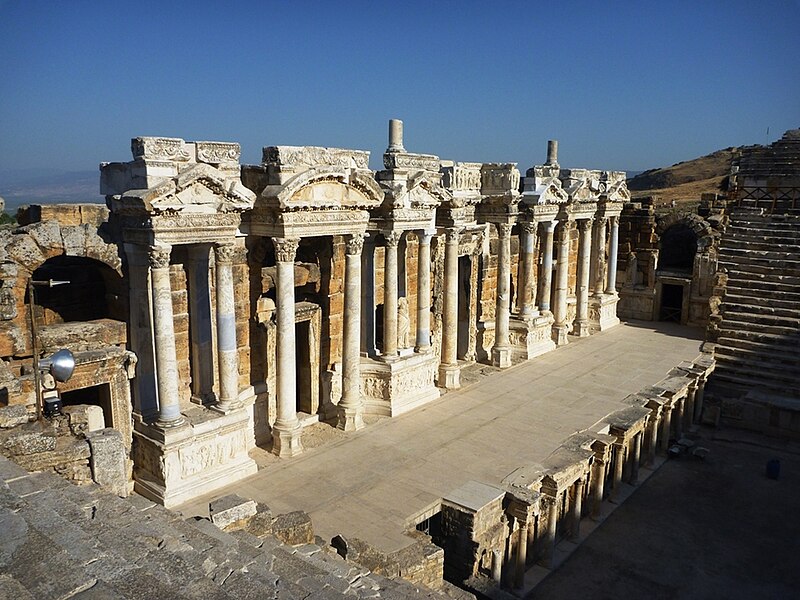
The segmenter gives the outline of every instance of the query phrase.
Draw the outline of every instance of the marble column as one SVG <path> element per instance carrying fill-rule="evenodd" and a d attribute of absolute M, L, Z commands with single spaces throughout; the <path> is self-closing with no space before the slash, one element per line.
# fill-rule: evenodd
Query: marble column
<path fill-rule="evenodd" d="M 446 245 L 445 243 L 444 288 L 442 325 L 442 340 L 441 363 L 439 373 L 439 386 L 449 389 L 454 389 L 460 387 L 460 380 L 457 359 L 458 317 L 458 245 L 460 237 L 460 228 L 449 228 L 445 230 Z"/>
<path fill-rule="evenodd" d="M 500 585 L 502 577 L 502 573 L 503 559 L 502 552 L 498 550 L 493 550 L 492 555 L 492 579 Z"/>
<path fill-rule="evenodd" d="M 705 378 L 705 377 L 699 379 L 697 385 L 697 389 L 695 394 L 694 417 L 695 422 L 700 422 L 702 418 L 702 413 L 704 400 Z"/>
<path fill-rule="evenodd" d="M 592 511 L 591 515 L 594 520 L 599 520 L 602 515 L 602 506 L 606 473 L 605 472 L 605 460 L 601 460 L 596 457 L 592 465 Z"/>
<path fill-rule="evenodd" d="M 580 536 L 580 527 L 582 512 L 582 505 L 584 489 L 584 480 L 580 478 L 574 483 L 574 497 L 572 505 L 571 528 L 570 537 L 574 540 L 578 540 Z"/>
<path fill-rule="evenodd" d="M 383 317 L 383 356 L 388 359 L 396 357 L 398 353 L 398 245 L 403 233 L 399 231 L 384 232 L 385 245 L 384 250 L 384 294 Z"/>
<path fill-rule="evenodd" d="M 637 485 L 639 478 L 639 473 L 641 457 L 641 448 L 642 448 L 644 432 L 642 431 L 635 436 L 633 447 L 633 454 L 631 464 L 629 482 L 633 485 Z"/>
<path fill-rule="evenodd" d="M 167 245 L 150 246 L 149 257 L 152 301 L 156 376 L 158 399 L 158 415 L 157 426 L 166 428 L 183 424 L 184 420 L 180 412 L 179 395 L 179 377 L 177 363 L 170 275 L 170 264 L 171 246 Z"/>
<path fill-rule="evenodd" d="M 517 545 L 515 571 L 515 578 L 514 585 L 515 589 L 522 589 L 524 586 L 524 580 L 527 557 L 527 543 L 528 521 L 520 521 L 517 533 Z"/>
<path fill-rule="evenodd" d="M 606 294 L 617 294 L 616 284 L 618 245 L 619 217 L 610 217 L 611 225 L 609 248 L 609 257 L 607 273 L 607 282 L 605 290 Z"/>
<path fill-rule="evenodd" d="M 338 407 L 338 428 L 348 432 L 363 429 L 363 405 L 360 392 L 360 353 L 361 315 L 360 311 L 361 293 L 361 255 L 365 238 L 360 234 L 353 234 L 346 240 L 343 337 L 342 346 L 342 395 Z"/>
<path fill-rule="evenodd" d="M 554 321 L 553 330 L 553 340 L 558 345 L 568 344 L 567 333 L 567 303 L 570 237 L 570 221 L 564 221 L 560 226 L 558 232 L 555 292 L 555 304 L 553 308 Z"/>
<path fill-rule="evenodd" d="M 580 337 L 584 337 L 590 335 L 589 326 L 588 310 L 589 288 L 589 279 L 591 248 L 592 218 L 584 219 L 578 221 L 579 231 L 579 257 L 577 265 L 577 294 L 576 316 L 574 329 L 574 333 Z"/>
<path fill-rule="evenodd" d="M 297 417 L 296 382 L 295 306 L 295 292 L 294 263 L 299 240 L 295 238 L 273 238 L 277 265 L 277 300 L 276 304 L 277 340 L 276 348 L 277 360 L 277 417 L 273 427 L 273 453 L 283 457 L 290 457 L 302 453 L 301 426 Z"/>
<path fill-rule="evenodd" d="M 537 312 L 534 305 L 535 302 L 534 293 L 535 278 L 534 273 L 534 250 L 536 246 L 537 238 L 536 240 L 537 223 L 533 222 L 520 222 L 521 242 L 521 253 L 519 277 L 518 306 L 521 316 L 524 318 L 536 316 Z"/>
<path fill-rule="evenodd" d="M 607 217 L 601 217 L 596 220 L 595 225 L 595 230 L 596 236 L 595 241 L 596 245 L 594 250 L 595 258 L 594 270 L 595 274 L 594 289 L 594 295 L 597 297 L 602 296 L 605 288 L 606 278 L 606 266 L 605 262 L 606 242 L 606 231 Z"/>
<path fill-rule="evenodd" d="M 541 311 L 551 311 L 552 281 L 552 265 L 554 233 L 558 221 L 552 221 L 544 224 L 545 229 L 543 242 L 542 255 L 542 259 L 538 305 Z"/>
<path fill-rule="evenodd" d="M 680 440 L 683 436 L 683 417 L 684 409 L 685 397 L 679 399 L 675 405 L 675 416 L 674 421 L 675 439 Z"/>
<path fill-rule="evenodd" d="M 430 335 L 430 328 L 431 278 L 431 244 L 432 234 L 425 232 L 418 232 L 418 257 L 417 280 L 417 323 L 415 352 L 425 353 L 431 350 Z"/>
<path fill-rule="evenodd" d="M 658 415 L 651 415 L 649 419 L 653 420 L 648 422 L 649 433 L 648 444 L 648 454 L 646 464 L 649 466 L 653 466 L 655 462 L 658 445 L 659 435 L 659 427 L 660 423 Z"/>
<path fill-rule="evenodd" d="M 238 355 L 236 339 L 235 300 L 232 265 L 235 249 L 232 244 L 217 244 L 214 249 L 215 255 L 216 303 L 217 353 L 219 392 L 216 408 L 221 411 L 227 411 L 233 409 L 238 397 Z"/>
<path fill-rule="evenodd" d="M 623 469 L 625 460 L 625 448 L 623 443 L 614 443 L 614 469 L 611 494 L 613 500 L 617 501 L 619 497 L 619 493 L 621 488 L 622 482 Z"/>
<path fill-rule="evenodd" d="M 688 431 L 691 429 L 694 422 L 694 415 L 697 384 L 693 383 L 689 386 L 686 398 L 684 402 L 684 420 L 683 425 L 684 431 Z"/>
<path fill-rule="evenodd" d="M 495 337 L 492 352 L 492 362 L 495 367 L 506 368 L 511 366 L 511 350 L 509 337 L 510 295 L 511 274 L 510 269 L 510 237 L 512 225 L 507 223 L 496 224 L 498 235 L 498 244 L 495 319 Z"/>

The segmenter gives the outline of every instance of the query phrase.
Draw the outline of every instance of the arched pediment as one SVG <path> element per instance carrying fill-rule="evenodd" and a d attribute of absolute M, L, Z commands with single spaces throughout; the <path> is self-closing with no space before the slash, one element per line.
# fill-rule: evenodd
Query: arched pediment
<path fill-rule="evenodd" d="M 352 209 L 363 210 L 379 205 L 383 198 L 383 192 L 376 181 L 362 173 L 333 167 L 315 167 L 296 175 L 280 186 L 268 186 L 261 195 L 268 204 L 276 205 L 281 210 L 311 210 Z"/>

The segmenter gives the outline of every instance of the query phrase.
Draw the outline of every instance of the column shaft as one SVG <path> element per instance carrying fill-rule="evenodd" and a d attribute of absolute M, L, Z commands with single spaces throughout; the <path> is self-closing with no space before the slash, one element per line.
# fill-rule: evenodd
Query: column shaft
<path fill-rule="evenodd" d="M 418 232 L 418 239 L 417 299 L 417 311 L 416 352 L 426 352 L 430 350 L 430 327 L 431 277 L 431 234 L 424 232 Z"/>
<path fill-rule="evenodd" d="M 276 352 L 277 356 L 277 416 L 273 429 L 273 452 L 280 456 L 292 456 L 302 452 L 300 431 L 301 427 L 297 417 L 296 402 L 296 361 L 295 324 L 295 295 L 294 261 L 299 240 L 294 238 L 273 238 L 276 251 L 277 273 L 277 304 L 276 308 L 277 336 Z"/>
<path fill-rule="evenodd" d="M 520 312 L 523 317 L 531 316 L 536 314 L 534 292 L 535 279 L 534 268 L 534 251 L 536 244 L 536 231 L 537 223 L 525 222 L 520 224 L 521 238 L 521 258 L 520 262 L 518 302 Z"/>
<path fill-rule="evenodd" d="M 572 508 L 572 521 L 571 538 L 574 540 L 578 540 L 580 536 L 580 525 L 582 513 L 582 506 L 584 487 L 584 479 L 577 479 L 574 485 L 575 489 L 574 494 L 574 498 Z"/>
<path fill-rule="evenodd" d="M 542 261 L 540 281 L 541 282 L 540 295 L 538 304 L 541 311 L 551 311 L 552 279 L 552 267 L 554 231 L 558 221 L 553 221 L 545 224 L 545 229 L 543 246 L 542 251 Z"/>
<path fill-rule="evenodd" d="M 498 238 L 498 253 L 495 322 L 495 336 L 494 345 L 492 351 L 493 365 L 504 368 L 511 366 L 511 354 L 509 340 L 510 292 L 510 242 L 511 224 L 497 224 Z"/>
<path fill-rule="evenodd" d="M 618 499 L 622 481 L 625 453 L 625 448 L 623 443 L 616 443 L 614 446 L 614 474 L 611 493 L 614 500 Z"/>
<path fill-rule="evenodd" d="M 338 428 L 347 431 L 354 431 L 364 427 L 363 416 L 363 404 L 360 392 L 360 351 L 361 317 L 360 305 L 361 299 L 361 255 L 364 239 L 361 234 L 350 236 L 346 243 L 344 295 L 344 312 L 342 354 L 342 395 L 338 408 Z"/>
<path fill-rule="evenodd" d="M 671 415 L 672 409 L 666 405 L 662 409 L 663 412 L 662 417 L 660 441 L 660 448 L 664 454 L 668 453 L 669 447 L 669 441 L 671 437 Z"/>
<path fill-rule="evenodd" d="M 704 399 L 705 379 L 703 378 L 698 381 L 698 385 L 697 390 L 695 395 L 694 416 L 694 420 L 699 423 L 701 421 Z"/>
<path fill-rule="evenodd" d="M 384 294 L 383 317 L 384 328 L 383 333 L 383 354 L 387 359 L 397 356 L 398 343 L 398 246 L 402 232 L 392 231 L 384 234 L 385 241 L 384 252 Z"/>
<path fill-rule="evenodd" d="M 655 414 L 649 418 L 653 420 L 647 424 L 650 431 L 649 436 L 649 442 L 647 462 L 647 466 L 653 466 L 655 461 L 658 444 L 659 418 Z"/>
<path fill-rule="evenodd" d="M 594 296 L 601 296 L 604 292 L 606 280 L 606 266 L 605 262 L 606 244 L 606 229 L 607 217 L 602 217 L 597 219 L 595 227 L 596 231 L 596 239 L 595 237 L 596 246 L 594 252 L 595 258 L 594 273 L 595 271 L 594 292 Z"/>
<path fill-rule="evenodd" d="M 517 534 L 517 546 L 515 572 L 515 588 L 520 589 L 524 587 L 524 583 L 525 569 L 527 557 L 527 541 L 528 521 L 520 522 Z"/>
<path fill-rule="evenodd" d="M 188 287 L 191 343 L 191 373 L 193 402 L 200 404 L 209 404 L 213 401 L 214 373 L 209 271 L 209 245 L 199 244 L 188 247 L 189 257 Z"/>
<path fill-rule="evenodd" d="M 460 387 L 457 361 L 458 315 L 458 246 L 460 234 L 458 228 L 448 228 L 445 233 L 446 237 L 444 275 L 445 280 L 443 304 L 441 364 L 439 374 L 439 386 L 451 389 Z"/>
<path fill-rule="evenodd" d="M 179 377 L 177 364 L 172 299 L 169 266 L 171 246 L 151 246 L 150 251 L 151 282 L 152 294 L 155 359 L 158 399 L 158 425 L 162 427 L 176 426 L 183 423 L 179 401 Z"/>
<path fill-rule="evenodd" d="M 558 233 L 556 276 L 555 289 L 555 304 L 553 308 L 554 321 L 553 332 L 554 341 L 559 345 L 567 344 L 567 301 L 570 233 L 570 221 L 564 221 L 560 226 Z"/>
<path fill-rule="evenodd" d="M 216 295 L 217 358 L 219 378 L 219 397 L 217 403 L 217 408 L 224 411 L 232 408 L 238 397 L 238 356 L 236 338 L 235 305 L 232 265 L 234 250 L 233 245 L 216 245 L 215 252 Z"/>
<path fill-rule="evenodd" d="M 606 294 L 616 294 L 616 274 L 617 270 L 618 242 L 619 217 L 611 217 L 611 228 L 609 246 L 609 257 L 607 279 L 607 283 L 605 291 Z"/>
<path fill-rule="evenodd" d="M 557 527 L 558 505 L 558 495 L 549 504 L 547 523 L 547 530 L 544 548 L 544 565 L 549 568 L 552 568 L 554 564 Z"/>
<path fill-rule="evenodd" d="M 642 449 L 644 431 L 637 433 L 634 442 L 633 455 L 631 464 L 630 479 L 630 483 L 634 485 L 638 483 L 641 457 L 641 447 Z"/>
<path fill-rule="evenodd" d="M 601 512 L 604 492 L 605 476 L 605 461 L 596 458 L 592 467 L 592 518 L 598 520 L 601 516 Z"/>

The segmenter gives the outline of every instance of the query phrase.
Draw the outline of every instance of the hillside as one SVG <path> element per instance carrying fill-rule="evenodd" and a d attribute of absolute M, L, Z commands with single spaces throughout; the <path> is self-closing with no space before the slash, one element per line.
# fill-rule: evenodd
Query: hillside
<path fill-rule="evenodd" d="M 628 180 L 628 187 L 634 198 L 651 195 L 660 196 L 664 202 L 679 201 L 697 201 L 702 193 L 720 193 L 725 189 L 732 159 L 737 156 L 746 147 L 730 147 L 692 160 L 684 161 L 668 167 L 647 170 Z"/>

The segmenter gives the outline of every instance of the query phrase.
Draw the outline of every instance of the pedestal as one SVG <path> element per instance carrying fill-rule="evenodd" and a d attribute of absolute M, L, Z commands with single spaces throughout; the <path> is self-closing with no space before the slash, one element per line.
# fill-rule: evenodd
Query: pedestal
<path fill-rule="evenodd" d="M 616 312 L 617 305 L 619 298 L 617 294 L 603 294 L 592 296 L 589 300 L 589 328 L 592 333 L 600 331 L 604 331 L 621 323 Z"/>
<path fill-rule="evenodd" d="M 549 312 L 528 318 L 518 317 L 513 317 L 510 322 L 512 351 L 512 358 L 516 361 L 528 360 L 555 349 L 556 345 L 552 339 L 552 331 L 553 317 Z"/>
<path fill-rule="evenodd" d="M 408 356 L 401 356 L 391 361 L 383 361 L 361 358 L 361 392 L 364 403 L 364 414 L 369 414 L 394 417 L 414 409 L 440 397 L 440 392 L 434 382 L 434 376 L 439 365 L 438 357 L 432 353 L 413 353 Z"/>

